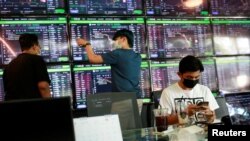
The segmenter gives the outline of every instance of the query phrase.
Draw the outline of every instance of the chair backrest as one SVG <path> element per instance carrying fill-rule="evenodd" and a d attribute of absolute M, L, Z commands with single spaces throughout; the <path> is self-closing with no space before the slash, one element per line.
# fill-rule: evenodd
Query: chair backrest
<path fill-rule="evenodd" d="M 154 103 L 154 107 L 157 108 L 158 108 L 161 95 L 162 91 L 162 90 L 158 91 L 153 91 L 152 94 L 152 98 Z"/>
<path fill-rule="evenodd" d="M 142 111 L 141 114 L 142 128 L 151 127 L 155 126 L 154 125 L 154 120 L 153 109 L 155 109 L 154 104 L 153 102 L 148 102 L 150 103 L 143 103 Z"/>
<path fill-rule="evenodd" d="M 108 93 L 99 93 L 92 95 L 88 95 L 87 98 L 87 107 L 88 115 L 89 117 L 93 116 L 97 116 L 109 114 L 118 114 L 119 116 L 120 123 L 122 131 L 123 130 L 141 128 L 141 120 L 139 114 L 138 105 L 136 99 L 136 93 L 130 92 L 110 92 Z"/>
<path fill-rule="evenodd" d="M 58 140 L 63 141 L 73 141 L 75 140 L 73 120 L 72 115 L 71 106 L 71 102 L 69 97 L 62 97 L 58 98 L 38 99 L 21 100 L 1 102 L 0 105 L 0 125 L 1 133 L 0 140 L 8 140 L 15 141 L 19 140 L 28 141 L 54 141 Z"/>
<path fill-rule="evenodd" d="M 226 105 L 225 97 L 219 96 L 215 98 L 217 99 L 216 100 L 219 106 L 219 108 L 215 110 L 216 118 L 219 119 L 220 119 L 225 116 L 229 115 L 228 109 Z"/>

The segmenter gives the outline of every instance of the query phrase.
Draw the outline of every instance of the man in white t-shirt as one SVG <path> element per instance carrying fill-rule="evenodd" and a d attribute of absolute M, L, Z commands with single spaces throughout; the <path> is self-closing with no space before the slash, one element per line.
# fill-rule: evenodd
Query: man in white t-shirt
<path fill-rule="evenodd" d="M 218 108 L 220 108 L 219 107 L 210 89 L 204 85 L 198 84 L 201 73 L 205 70 L 201 62 L 198 58 L 189 55 L 185 57 L 180 61 L 179 66 L 179 72 L 177 73 L 180 78 L 180 80 L 176 83 L 171 85 L 163 90 L 160 100 L 160 106 L 163 108 L 168 108 L 170 112 L 171 111 L 176 111 L 175 108 L 175 99 L 182 98 L 186 98 L 190 99 L 195 98 L 203 98 L 204 101 L 208 101 L 209 102 L 209 106 L 203 106 L 203 111 L 209 122 L 213 122 L 216 116 L 214 110 Z M 193 110 L 198 107 L 194 104 L 189 104 L 188 109 L 188 114 L 190 115 L 194 114 Z M 175 118 L 176 117 L 172 115 L 171 117 Z M 171 112 L 174 113 L 176 112 Z"/>

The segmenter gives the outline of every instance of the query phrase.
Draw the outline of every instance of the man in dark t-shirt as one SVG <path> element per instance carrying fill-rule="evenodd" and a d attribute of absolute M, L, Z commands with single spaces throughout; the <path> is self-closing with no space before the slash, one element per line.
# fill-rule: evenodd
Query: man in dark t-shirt
<path fill-rule="evenodd" d="M 139 81 L 140 77 L 140 73 L 141 57 L 139 53 L 135 53 L 132 48 L 133 46 L 133 39 L 134 37 L 132 32 L 126 29 L 123 29 L 116 32 L 113 38 L 114 43 L 113 43 L 116 49 L 112 51 L 102 55 L 96 55 L 93 50 L 90 43 L 86 40 L 81 38 L 77 39 L 77 44 L 81 47 L 85 47 L 89 61 L 92 63 L 102 63 L 109 64 L 111 65 L 112 87 L 112 91 L 115 92 L 136 92 L 138 97 L 139 97 L 140 92 Z"/>
<path fill-rule="evenodd" d="M 5 94 L 5 100 L 31 99 L 34 98 L 42 98 L 51 97 L 49 85 L 50 83 L 49 75 L 48 74 L 46 64 L 41 56 L 39 56 L 40 52 L 40 48 L 37 35 L 33 34 L 22 34 L 19 38 L 19 42 L 21 47 L 22 53 L 20 54 L 14 59 L 10 62 L 4 70 L 3 77 L 4 88 Z"/>

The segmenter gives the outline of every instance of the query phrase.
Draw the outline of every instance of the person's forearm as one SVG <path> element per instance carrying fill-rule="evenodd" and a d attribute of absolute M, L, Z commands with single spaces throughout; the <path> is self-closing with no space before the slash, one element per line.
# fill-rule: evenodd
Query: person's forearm
<path fill-rule="evenodd" d="M 87 45 L 85 48 L 88 58 L 90 63 L 103 63 L 103 60 L 101 56 L 100 55 L 96 55 L 93 50 L 91 46 L 92 45 Z"/>
<path fill-rule="evenodd" d="M 177 124 L 178 122 L 178 118 L 177 114 L 171 114 L 167 116 L 167 120 L 169 125 Z"/>
<path fill-rule="evenodd" d="M 50 89 L 49 88 L 45 88 L 43 89 L 39 89 L 41 94 L 43 98 L 47 98 L 51 97 Z"/>
<path fill-rule="evenodd" d="M 95 54 L 91 46 L 89 45 L 88 44 L 85 48 L 89 61 L 92 62 L 94 59 Z"/>
<path fill-rule="evenodd" d="M 79 47 L 81 47 L 85 48 L 85 50 L 87 54 L 88 59 L 90 63 L 103 63 L 103 60 L 101 56 L 100 55 L 96 55 L 93 50 L 90 42 L 84 39 L 79 38 L 76 40 Z"/>
<path fill-rule="evenodd" d="M 43 98 L 47 98 L 51 97 L 50 88 L 49 87 L 49 83 L 45 81 L 42 81 L 38 83 L 38 88 L 40 93 Z"/>

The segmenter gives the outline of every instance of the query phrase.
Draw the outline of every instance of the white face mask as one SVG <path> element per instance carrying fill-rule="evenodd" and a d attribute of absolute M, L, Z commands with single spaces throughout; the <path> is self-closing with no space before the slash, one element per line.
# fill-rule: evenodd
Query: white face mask
<path fill-rule="evenodd" d="M 109 41 L 112 48 L 112 50 L 119 49 L 123 47 L 118 43 L 117 39 L 116 41 L 110 40 Z"/>

